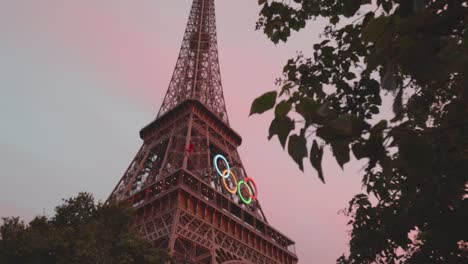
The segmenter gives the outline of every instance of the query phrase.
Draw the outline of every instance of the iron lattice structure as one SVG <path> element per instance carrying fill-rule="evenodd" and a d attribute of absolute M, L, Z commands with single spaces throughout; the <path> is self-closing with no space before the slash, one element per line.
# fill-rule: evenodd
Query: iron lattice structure
<path fill-rule="evenodd" d="M 227 264 L 272 263 L 297 263 L 293 241 L 283 234 L 269 225 L 257 199 L 248 204 L 242 202 L 236 193 L 231 193 L 226 187 L 233 188 L 236 184 L 231 176 L 225 181 L 217 174 L 213 161 L 216 155 L 221 154 L 229 160 L 230 170 L 236 176 L 238 181 L 247 180 L 247 174 L 237 151 L 242 139 L 229 125 L 221 83 L 218 58 L 215 22 L 214 0 L 194 0 L 191 10 L 181 50 L 173 76 L 163 103 L 156 119 L 140 131 L 143 144 L 109 198 L 110 202 L 129 203 L 136 209 L 136 217 L 133 226 L 157 247 L 163 249 L 168 249 L 174 257 L 196 263 L 223 263 Z M 223 170 L 227 168 L 226 164 L 218 164 L 218 169 Z M 250 195 L 243 189 L 244 196 Z"/>
<path fill-rule="evenodd" d="M 228 119 L 221 82 L 221 78 L 219 66 L 215 18 L 214 1 L 201 1 L 194 1 L 186 28 L 182 45 L 172 78 L 161 108 L 158 114 L 159 117 L 185 100 L 190 98 L 197 99 L 222 120 L 228 124 Z"/>

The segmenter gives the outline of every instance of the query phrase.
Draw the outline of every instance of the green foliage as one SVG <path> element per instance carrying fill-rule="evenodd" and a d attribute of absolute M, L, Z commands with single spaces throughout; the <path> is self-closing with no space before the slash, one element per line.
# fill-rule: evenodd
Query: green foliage
<path fill-rule="evenodd" d="M 274 135 L 277 135 L 282 146 L 284 149 L 289 133 L 294 129 L 295 125 L 295 124 L 293 120 L 287 116 L 280 118 L 275 118 L 271 123 L 269 130 L 269 137 L 267 138 L 271 139 Z"/>
<path fill-rule="evenodd" d="M 272 91 L 264 94 L 255 100 L 252 105 L 250 112 L 250 115 L 257 113 L 261 114 L 270 109 L 274 107 L 277 95 L 277 91 Z"/>
<path fill-rule="evenodd" d="M 303 157 L 307 157 L 307 153 L 306 140 L 304 136 L 305 135 L 292 135 L 289 137 L 288 148 L 288 153 L 299 166 L 300 169 L 303 170 Z"/>
<path fill-rule="evenodd" d="M 260 113 L 275 108 L 275 117 L 270 126 L 269 137 L 277 135 L 283 148 L 288 141 L 288 153 L 303 171 L 303 158 L 308 156 L 321 181 L 325 182 L 322 161 L 324 149 L 329 149 L 342 169 L 353 157 L 367 162 L 363 175 L 363 194 L 356 195 L 345 212 L 351 219 L 350 254 L 338 259 L 338 263 L 468 263 L 467 251 L 462 248 L 468 240 L 468 107 L 468 1 L 438 0 L 374 0 L 314 1 L 305 0 L 283 1 L 260 1 L 261 9 L 257 29 L 261 30 L 275 43 L 287 41 L 292 32 L 305 28 L 307 21 L 323 18 L 330 22 L 324 29 L 321 42 L 313 44 L 312 58 L 300 55 L 287 61 L 283 69 L 283 77 L 278 80 L 280 87 L 278 93 L 270 92 L 255 100 L 251 113 Z M 392 101 L 393 117 L 376 121 L 376 115 L 383 111 L 381 99 Z"/>
<path fill-rule="evenodd" d="M 0 263 L 30 264 L 53 263 L 129 263 L 162 263 L 170 259 L 165 252 L 156 251 L 149 242 L 141 238 L 129 229 L 133 215 L 133 211 L 130 207 L 112 204 L 106 205 L 95 203 L 91 194 L 81 193 L 76 197 L 65 200 L 63 204 L 55 208 L 56 215 L 50 219 L 44 216 L 35 217 L 27 226 L 18 218 L 3 218 L 3 224 L 0 228 L 1 239 L 0 244 Z"/>
<path fill-rule="evenodd" d="M 310 160 L 313 167 L 317 170 L 320 180 L 325 183 L 325 180 L 323 175 L 322 164 L 323 151 L 323 147 L 319 147 L 317 141 L 315 140 L 314 139 L 313 144 L 310 153 Z"/>

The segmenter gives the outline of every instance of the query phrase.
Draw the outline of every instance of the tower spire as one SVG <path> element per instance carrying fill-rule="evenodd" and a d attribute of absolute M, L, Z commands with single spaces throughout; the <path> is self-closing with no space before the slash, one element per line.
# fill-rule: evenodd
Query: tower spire
<path fill-rule="evenodd" d="M 158 118 L 187 99 L 194 99 L 199 101 L 203 104 L 225 123 L 229 124 L 222 87 L 219 65 L 217 42 L 215 12 L 214 0 L 194 0 L 191 9 L 178 59 L 167 91 L 163 102 L 158 114 Z"/>

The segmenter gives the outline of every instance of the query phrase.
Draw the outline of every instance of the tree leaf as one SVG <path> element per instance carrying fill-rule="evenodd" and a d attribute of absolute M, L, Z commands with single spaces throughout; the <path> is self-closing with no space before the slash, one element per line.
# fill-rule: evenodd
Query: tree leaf
<path fill-rule="evenodd" d="M 413 3 L 413 10 L 417 13 L 419 13 L 425 10 L 426 8 L 426 2 L 422 0 L 414 0 Z"/>
<path fill-rule="evenodd" d="M 351 80 L 356 78 L 356 75 L 352 72 L 347 72 L 344 76 L 347 80 Z"/>
<path fill-rule="evenodd" d="M 331 130 L 329 131 L 338 136 L 343 136 L 347 137 L 352 136 L 357 136 L 361 134 L 363 129 L 368 127 L 368 124 L 362 120 L 350 115 L 346 114 L 325 123 L 325 125 Z"/>
<path fill-rule="evenodd" d="M 403 94 L 403 90 L 401 87 L 400 89 L 396 95 L 392 106 L 395 116 L 391 121 L 395 122 L 402 119 L 404 115 L 403 110 L 403 100 L 402 98 Z"/>
<path fill-rule="evenodd" d="M 433 155 L 431 147 L 427 141 L 423 137 L 418 135 L 414 133 L 406 133 L 398 136 L 397 141 L 399 149 L 399 159 L 406 169 L 409 175 L 414 176 L 413 180 L 416 178 L 429 177 L 429 175 L 432 175 L 431 165 L 433 162 Z"/>
<path fill-rule="evenodd" d="M 295 128 L 295 124 L 293 120 L 286 116 L 281 118 L 276 118 L 271 122 L 269 130 L 269 135 L 268 139 L 270 140 L 274 135 L 277 135 L 280 142 L 283 148 L 284 149 L 286 142 L 286 140 L 290 132 L 291 131 Z"/>
<path fill-rule="evenodd" d="M 292 107 L 292 103 L 289 102 L 285 100 L 282 101 L 276 105 L 275 112 L 275 116 L 276 118 L 280 118 L 285 116 L 288 114 Z"/>
<path fill-rule="evenodd" d="M 368 146 L 363 142 L 358 142 L 352 145 L 352 150 L 355 157 L 359 160 L 368 156 Z"/>
<path fill-rule="evenodd" d="M 324 140 L 328 143 L 329 143 L 334 140 L 335 140 L 336 137 L 331 131 L 328 127 L 322 126 L 324 127 L 321 127 L 317 128 L 316 135 Z"/>
<path fill-rule="evenodd" d="M 305 120 L 310 123 L 321 123 L 322 119 L 322 118 L 317 115 L 317 109 L 318 111 L 320 105 L 310 98 L 301 98 L 299 103 L 295 105 L 295 111 L 305 118 Z"/>
<path fill-rule="evenodd" d="M 349 149 L 349 145 L 348 141 L 342 140 L 335 140 L 331 142 L 331 143 L 333 154 L 341 168 L 343 169 L 344 164 L 345 164 L 350 161 Z"/>
<path fill-rule="evenodd" d="M 386 2 L 382 2 L 382 6 L 385 12 L 388 13 L 390 12 L 393 6 L 393 2 L 391 1 L 384 1 Z"/>
<path fill-rule="evenodd" d="M 324 120 L 331 120 L 337 117 L 337 116 L 330 107 L 330 103 L 326 102 L 319 107 L 316 113 L 318 117 Z"/>
<path fill-rule="evenodd" d="M 276 91 L 271 91 L 266 93 L 255 99 L 251 106 L 250 115 L 257 113 L 259 114 L 263 113 L 268 110 L 272 109 L 274 106 L 276 101 L 277 93 Z"/>
<path fill-rule="evenodd" d="M 371 128 L 371 131 L 380 131 L 386 129 L 388 125 L 387 120 L 382 120 L 380 121 L 375 125 Z"/>
<path fill-rule="evenodd" d="M 322 167 L 323 148 L 318 146 L 316 139 L 315 141 L 314 139 L 310 154 L 310 161 L 312 165 L 316 170 L 318 174 L 318 176 L 323 183 L 325 183 Z"/>
<path fill-rule="evenodd" d="M 303 158 L 307 156 L 307 152 L 306 139 L 304 136 L 300 136 L 295 134 L 289 137 L 288 148 L 288 152 L 289 154 L 298 165 L 302 172 L 304 170 L 303 165 Z"/>
<path fill-rule="evenodd" d="M 281 89 L 279 96 L 283 95 L 284 93 L 288 94 L 290 93 L 290 89 L 294 86 L 290 83 L 286 83 Z"/>
<path fill-rule="evenodd" d="M 372 19 L 368 24 L 363 30 L 362 35 L 363 40 L 370 42 L 375 42 L 381 35 L 385 31 L 387 24 L 389 21 L 389 17 L 383 16 L 379 16 L 379 17 Z"/>
<path fill-rule="evenodd" d="M 394 67 L 395 67 L 393 62 L 391 63 L 389 63 L 387 67 L 383 70 L 385 70 L 384 74 L 381 79 L 382 87 L 385 90 L 390 91 L 394 91 L 397 87 L 396 81 L 395 78 Z"/>
<path fill-rule="evenodd" d="M 333 15 L 330 19 L 330 23 L 334 25 L 336 25 L 339 21 L 339 16 L 335 15 L 334 17 Z"/>
<path fill-rule="evenodd" d="M 326 123 L 326 126 L 330 128 L 330 129 L 334 134 L 339 135 L 345 136 L 352 135 L 353 129 L 352 121 L 350 116 L 348 115 L 344 115 L 337 118 L 336 118 Z"/>

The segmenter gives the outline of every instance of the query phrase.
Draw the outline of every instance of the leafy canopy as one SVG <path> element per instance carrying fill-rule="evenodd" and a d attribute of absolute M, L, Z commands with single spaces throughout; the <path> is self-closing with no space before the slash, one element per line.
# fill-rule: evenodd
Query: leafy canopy
<path fill-rule="evenodd" d="M 455 0 L 305 0 L 282 1 L 259 0 L 261 7 L 257 28 L 275 43 L 287 41 L 293 31 L 300 31 L 318 17 L 328 21 L 319 43 L 314 43 L 311 59 L 301 54 L 288 60 L 278 81 L 279 90 L 269 92 L 255 100 L 251 109 L 252 114 L 274 109 L 275 116 L 270 125 L 269 138 L 277 135 L 283 148 L 288 142 L 288 153 L 303 171 L 303 158 L 308 157 L 312 166 L 317 170 L 320 180 L 325 181 L 322 159 L 325 151 L 329 149 L 342 169 L 351 159 L 351 153 L 357 159 L 365 159 L 366 165 L 362 181 L 364 192 L 355 196 L 345 211 L 351 218 L 350 254 L 339 258 L 337 263 L 467 263 L 468 221 L 468 32 L 468 14 L 467 1 Z M 382 100 L 391 104 L 393 113 L 385 113 Z"/>
<path fill-rule="evenodd" d="M 87 193 L 81 193 L 76 197 L 65 200 L 63 204 L 55 208 L 56 215 L 50 218 L 43 216 L 36 217 L 27 225 L 17 217 L 9 218 L 3 218 L 3 224 L 0 228 L 0 263 L 31 264 L 75 263 L 86 264 L 106 263 L 133 264 L 153 264 L 165 263 L 169 258 L 165 252 L 156 251 L 151 244 L 134 233 L 129 229 L 133 216 L 133 211 L 131 207 L 113 204 L 111 205 L 95 204 L 93 197 Z"/>

